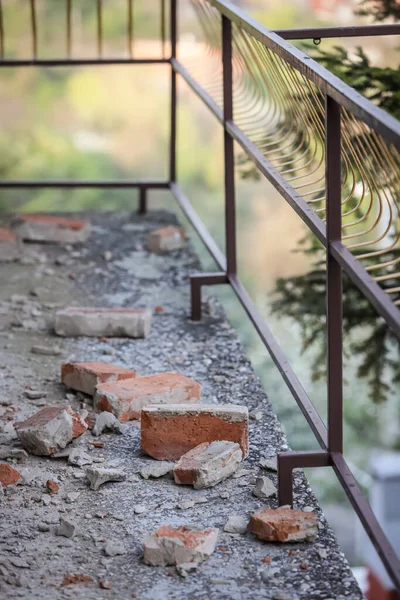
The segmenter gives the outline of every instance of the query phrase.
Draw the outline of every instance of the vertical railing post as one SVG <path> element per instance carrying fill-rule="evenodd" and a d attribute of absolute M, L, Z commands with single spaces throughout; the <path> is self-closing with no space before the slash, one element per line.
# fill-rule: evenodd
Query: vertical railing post
<path fill-rule="evenodd" d="M 169 175 L 169 180 L 171 184 L 176 181 L 176 155 L 177 113 L 177 79 L 176 72 L 171 64 L 171 82 L 170 127 L 170 152 Z M 176 58 L 177 42 L 177 0 L 171 0 L 170 5 L 170 27 L 171 49 L 171 59 Z"/>
<path fill-rule="evenodd" d="M 342 273 L 340 266 L 331 253 L 332 243 L 336 242 L 341 240 L 342 215 L 341 208 L 341 108 L 328 94 L 326 100 L 326 213 L 327 235 L 327 257 L 326 261 L 327 269 L 327 358 L 328 426 L 328 451 L 342 453 L 343 449 L 343 369 L 342 346 Z"/>
<path fill-rule="evenodd" d="M 227 265 L 227 275 L 235 275 L 237 271 L 236 254 L 236 226 L 234 164 L 234 142 L 232 137 L 227 130 L 226 123 L 233 120 L 233 83 L 232 60 L 232 23 L 226 16 L 222 15 L 222 53 L 223 75 L 223 105 L 224 127 L 224 182 L 225 204 L 225 233 Z"/>

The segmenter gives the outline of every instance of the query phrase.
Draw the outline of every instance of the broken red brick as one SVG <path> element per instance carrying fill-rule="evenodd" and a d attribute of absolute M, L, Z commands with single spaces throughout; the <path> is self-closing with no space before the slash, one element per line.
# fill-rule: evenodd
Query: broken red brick
<path fill-rule="evenodd" d="M 105 336 L 112 337 L 118 337 L 141 338 L 146 337 L 149 333 L 151 325 L 151 312 L 149 309 L 127 308 L 101 308 L 79 307 L 68 307 L 57 312 L 55 322 L 55 331 L 59 336 L 72 337 L 80 336 L 97 337 Z"/>
<path fill-rule="evenodd" d="M 10 262 L 16 260 L 20 258 L 21 252 L 21 244 L 19 239 L 10 229 L 6 228 L 0 227 L 0 262 Z"/>
<path fill-rule="evenodd" d="M 11 485 L 15 485 L 21 477 L 21 475 L 16 469 L 12 468 L 9 464 L 5 463 L 0 463 L 0 484 L 4 487 Z"/>
<path fill-rule="evenodd" d="M 185 244 L 185 234 L 181 228 L 174 226 L 168 226 L 152 231 L 148 236 L 147 245 L 149 251 L 159 253 L 168 252 L 183 248 Z"/>
<path fill-rule="evenodd" d="M 97 411 L 107 411 L 113 413 L 121 422 L 140 418 L 142 407 L 151 404 L 173 404 L 199 401 L 201 388 L 200 384 L 193 380 L 178 373 L 170 372 L 109 383 L 98 384 L 94 398 L 94 405 Z"/>
<path fill-rule="evenodd" d="M 156 306 L 155 308 L 155 312 L 157 313 L 161 313 L 164 312 L 164 308 L 161 306 Z"/>
<path fill-rule="evenodd" d="M 51 494 L 53 494 L 58 493 L 59 489 L 59 485 L 53 480 L 47 480 L 46 485 L 47 488 Z"/>
<path fill-rule="evenodd" d="M 84 241 L 90 236 L 90 225 L 89 221 L 50 215 L 40 214 L 20 214 L 14 221 L 14 229 L 19 237 L 25 240 L 37 242 L 71 244 Z"/>
<path fill-rule="evenodd" d="M 88 575 L 80 574 L 66 574 L 60 587 L 64 587 L 72 584 L 85 583 L 91 582 L 93 581 L 93 577 Z"/>
<path fill-rule="evenodd" d="M 155 566 L 164 566 L 172 564 L 178 565 L 188 563 L 200 563 L 210 556 L 214 550 L 218 539 L 218 529 L 213 529 L 205 530 L 192 526 L 181 526 L 174 528 L 168 525 L 163 525 L 150 535 L 146 536 L 143 541 L 145 563 Z"/>
<path fill-rule="evenodd" d="M 61 381 L 69 388 L 83 392 L 89 395 L 94 395 L 96 386 L 101 383 L 121 380 L 136 377 L 135 371 L 117 365 L 101 362 L 83 362 L 81 363 L 68 363 L 62 364 L 61 371 Z"/>
<path fill-rule="evenodd" d="M 285 507 L 281 507 L 277 509 L 265 509 L 251 515 L 248 530 L 255 534 L 259 539 L 272 542 L 289 542 L 312 541 L 315 539 L 318 533 L 318 520 L 315 513 L 295 510 Z"/>
<path fill-rule="evenodd" d="M 242 463 L 243 453 L 238 443 L 218 440 L 210 443 L 205 442 L 194 448 L 182 456 L 174 469 L 174 479 L 176 484 L 192 485 L 196 489 L 200 489 L 214 486 L 234 473 Z"/>
<path fill-rule="evenodd" d="M 268 564 L 272 563 L 271 562 L 271 557 L 270 555 L 266 555 L 262 560 L 261 562 Z"/>
<path fill-rule="evenodd" d="M 87 426 L 80 413 L 73 411 L 70 406 L 61 406 L 57 405 L 44 408 L 25 421 L 16 424 L 15 429 L 23 447 L 30 453 L 38 455 L 51 455 L 61 449 L 65 448 L 67 444 L 87 431 Z"/>
<path fill-rule="evenodd" d="M 100 448 L 104 448 L 105 444 L 102 442 L 90 442 L 90 445 L 94 446 L 92 447 Z"/>
<path fill-rule="evenodd" d="M 176 404 L 178 405 L 169 405 L 147 406 L 142 410 L 141 419 L 141 450 L 155 458 L 161 460 L 176 460 L 193 448 L 205 442 L 211 442 L 221 440 L 236 442 L 240 445 L 244 455 L 248 455 L 248 411 L 247 407 L 236 405 Z"/>

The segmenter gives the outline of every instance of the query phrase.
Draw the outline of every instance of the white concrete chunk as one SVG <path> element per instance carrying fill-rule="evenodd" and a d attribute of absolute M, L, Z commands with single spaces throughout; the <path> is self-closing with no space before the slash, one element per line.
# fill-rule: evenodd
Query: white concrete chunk
<path fill-rule="evenodd" d="M 87 336 L 92 337 L 118 337 L 141 338 L 145 337 L 149 334 L 151 325 L 151 313 L 150 309 L 118 308 L 98 308 L 76 307 L 70 307 L 58 311 L 56 315 L 55 328 L 56 335 L 67 337 Z"/>

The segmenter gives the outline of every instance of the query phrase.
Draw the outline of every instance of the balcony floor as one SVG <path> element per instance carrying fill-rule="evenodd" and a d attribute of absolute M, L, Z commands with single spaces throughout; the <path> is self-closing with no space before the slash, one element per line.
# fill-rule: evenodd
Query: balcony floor
<path fill-rule="evenodd" d="M 175 222 L 174 215 L 156 211 L 143 218 L 126 214 L 90 215 L 94 230 L 88 243 L 69 250 L 60 246 L 28 245 L 27 252 L 35 257 L 32 264 L 1 265 L 0 308 L 0 401 L 11 400 L 16 422 L 24 419 L 43 405 L 64 401 L 66 391 L 59 383 L 60 363 L 67 360 L 115 362 L 135 368 L 140 374 L 176 370 L 202 383 L 202 401 L 242 403 L 263 415 L 260 421 L 250 420 L 250 455 L 243 465 L 247 472 L 241 478 L 231 478 L 213 488 L 199 491 L 175 485 L 170 477 L 144 481 L 138 473 L 150 460 L 139 453 L 139 423 L 130 421 L 125 435 L 103 434 L 104 450 L 93 450 L 91 456 L 105 456 L 105 465 L 121 467 L 128 475 L 128 482 L 107 484 L 97 491 L 89 490 L 84 480 L 73 476 L 82 469 L 68 466 L 64 460 L 31 457 L 15 467 L 33 477 L 30 485 L 18 486 L 0 500 L 0 594 L 2 598 L 53 599 L 73 597 L 89 600 L 101 598 L 152 600 L 181 599 L 278 599 L 360 599 L 362 595 L 302 473 L 295 473 L 296 507 L 314 506 L 320 517 L 320 534 L 315 544 L 281 545 L 262 543 L 249 533 L 237 537 L 222 531 L 229 515 L 248 515 L 264 506 L 277 506 L 277 498 L 265 502 L 252 496 L 253 481 L 259 473 L 259 460 L 288 447 L 270 403 L 218 301 L 208 290 L 203 322 L 195 325 L 188 320 L 189 300 L 189 274 L 200 270 L 199 260 L 191 248 L 161 257 L 147 253 L 144 249 L 147 232 L 163 224 Z M 57 339 L 50 331 L 56 306 L 73 303 L 83 305 L 138 306 L 163 307 L 163 312 L 154 314 L 151 335 L 145 340 Z M 142 560 L 142 538 L 162 524 L 189 524 L 220 528 L 219 548 L 196 572 L 182 579 L 172 567 L 160 568 L 145 566 Z M 71 539 L 56 536 L 54 530 L 60 516 L 67 516 L 77 524 L 77 534 Z M 110 558 L 103 555 L 104 543 L 110 539 L 124 543 L 126 554 Z M 43 502 L 46 479 L 61 479 L 60 490 L 46 507 Z M 35 344 L 61 347 L 60 356 L 38 356 L 29 350 Z M 60 587 L 65 574 L 91 575 L 94 581 Z M 47 391 L 47 398 L 29 402 L 24 394 L 26 385 Z M 42 314 L 22 314 L 21 305 L 9 299 L 16 294 L 28 297 L 27 310 L 37 307 Z M 63 496 L 70 491 L 82 492 L 77 501 L 67 505 Z M 182 511 L 177 503 L 201 499 L 205 501 Z M 112 590 L 101 590 L 97 579 L 110 581 Z M 38 523 L 50 522 L 50 532 L 38 532 Z M 79 440 L 86 451 L 91 436 L 89 432 Z M 136 505 L 144 505 L 148 510 L 140 516 L 133 512 Z M 0 419 L 0 444 L 6 439 L 1 427 L 8 422 Z M 260 576 L 271 568 L 274 574 L 269 580 Z M 106 249 L 113 253 L 110 261 L 103 260 Z M 268 554 L 272 560 L 270 566 L 261 560 Z M 107 518 L 96 518 L 97 511 L 108 514 Z M 80 408 L 78 397 L 70 404 Z M 221 492 L 230 494 L 227 499 L 221 498 Z"/>

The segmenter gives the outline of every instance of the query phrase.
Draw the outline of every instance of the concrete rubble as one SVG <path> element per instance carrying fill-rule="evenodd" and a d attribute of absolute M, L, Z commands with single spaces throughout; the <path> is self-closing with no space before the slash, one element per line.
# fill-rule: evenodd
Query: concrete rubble
<path fill-rule="evenodd" d="M 150 309 L 123 308 L 125 309 L 78 307 L 70 307 L 57 311 L 55 321 L 55 331 L 57 335 L 65 337 L 75 337 L 79 336 L 98 337 L 117 337 L 140 338 L 147 337 L 150 331 L 152 315 Z"/>
<path fill-rule="evenodd" d="M 126 480 L 126 474 L 121 470 L 112 468 L 92 467 L 87 469 L 86 470 L 86 476 L 90 483 L 90 489 L 96 490 L 102 485 L 109 482 L 120 482 Z"/>
<path fill-rule="evenodd" d="M 241 465 L 243 458 L 243 453 L 238 443 L 226 441 L 215 441 L 210 443 L 206 442 L 194 448 L 181 457 L 174 469 L 174 479 L 176 484 L 185 485 L 193 485 L 194 489 L 199 489 L 213 487 L 234 473 Z"/>
<path fill-rule="evenodd" d="M 200 395 L 201 387 L 199 383 L 178 373 L 171 372 L 169 373 L 161 373 L 148 376 L 132 378 L 114 382 L 104 383 L 97 385 L 93 403 L 96 410 L 101 411 L 108 411 L 114 414 L 119 420 L 124 422 L 141 417 L 141 409 L 148 404 L 174 404 L 200 401 Z"/>
<path fill-rule="evenodd" d="M 277 490 L 274 484 L 269 477 L 262 476 L 257 477 L 255 485 L 253 489 L 253 495 L 259 498 L 269 498 L 277 494 Z"/>
<path fill-rule="evenodd" d="M 247 531 L 248 519 L 241 516 L 235 515 L 231 515 L 228 520 L 224 526 L 224 531 L 228 533 L 237 534 L 243 535 Z"/>
<path fill-rule="evenodd" d="M 80 600 L 131 598 L 142 600 L 186 599 L 191 598 L 257 600 L 283 598 L 293 600 L 362 600 L 350 570 L 301 471 L 294 471 L 295 510 L 289 516 L 277 507 L 277 496 L 259 498 L 252 493 L 258 475 L 268 470 L 272 486 L 276 484 L 276 473 L 262 459 L 289 449 L 270 404 L 218 302 L 205 290 L 202 322 L 195 325 L 186 319 L 189 303 L 188 275 L 200 269 L 189 243 L 177 252 L 160 256 L 146 250 L 148 233 L 171 223 L 171 214 L 153 213 L 147 217 L 127 215 L 98 215 L 91 218 L 96 235 L 80 246 L 25 244 L 22 259 L 1 265 L 4 285 L 0 286 L 0 460 L 0 597 L 64 600 L 71 595 Z M 101 367 L 84 390 L 76 382 L 67 390 L 60 380 L 60 364 L 108 364 L 109 356 L 116 365 L 145 377 L 175 372 L 191 381 L 196 398 L 177 405 L 143 406 L 141 419 L 121 423 L 110 411 L 95 413 L 91 397 L 95 386 L 100 385 Z M 84 306 L 91 297 L 104 306 L 148 306 L 155 316 L 147 338 L 67 337 L 55 345 L 54 324 L 56 313 L 72 300 Z M 193 476 L 191 485 L 175 484 L 173 469 L 186 462 L 183 456 L 202 443 L 206 449 L 195 453 L 195 467 L 185 464 Z M 284 541 L 310 540 L 317 535 L 317 543 L 298 543 L 295 551 L 283 543 L 264 541 L 265 534 Z M 151 459 L 141 451 L 146 444 L 140 431 L 150 426 L 149 451 L 158 455 Z M 194 489 L 201 475 L 207 487 Z M 229 471 L 232 448 L 236 470 Z"/>
<path fill-rule="evenodd" d="M 296 510 L 286 507 L 281 507 L 277 509 L 265 509 L 251 515 L 248 530 L 255 534 L 259 539 L 271 542 L 293 542 L 314 541 L 318 534 L 318 519 L 315 513 Z"/>
<path fill-rule="evenodd" d="M 87 429 L 87 425 L 82 417 L 78 412 L 74 412 L 70 406 L 50 406 L 41 410 L 25 421 L 16 424 L 16 429 L 18 437 L 23 447 L 32 454 L 41 455 L 51 455 L 61 449 L 65 448 L 71 441 L 84 433 Z"/>
<path fill-rule="evenodd" d="M 223 440 L 235 442 L 240 445 L 245 456 L 248 454 L 248 410 L 246 406 L 230 405 L 187 404 L 184 405 L 146 406 L 141 413 L 141 447 L 142 451 L 159 460 L 177 460 L 185 453 L 202 443 Z"/>
<path fill-rule="evenodd" d="M 104 411 L 97 415 L 96 420 L 91 431 L 92 435 L 97 437 L 106 431 L 118 433 L 123 433 L 120 422 L 111 412 Z"/>
<path fill-rule="evenodd" d="M 61 369 L 61 382 L 68 388 L 93 396 L 97 385 L 101 383 L 116 381 L 134 378 L 136 375 L 135 371 L 120 366 L 102 362 L 91 362 L 87 363 L 63 363 Z"/>

